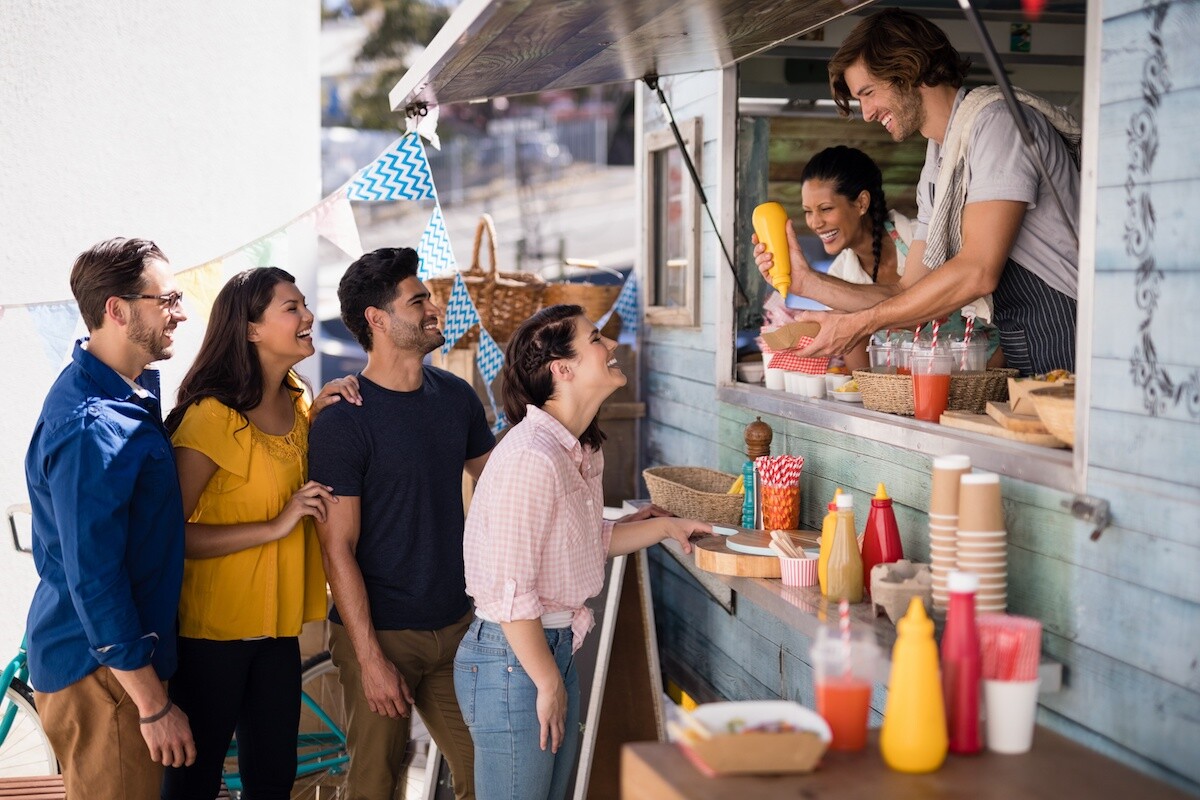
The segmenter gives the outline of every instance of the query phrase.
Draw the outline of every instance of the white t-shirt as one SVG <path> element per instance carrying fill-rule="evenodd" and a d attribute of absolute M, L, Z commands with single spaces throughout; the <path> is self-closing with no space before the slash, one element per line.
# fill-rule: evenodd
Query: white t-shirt
<path fill-rule="evenodd" d="M 1040 173 L 1025 147 L 1006 103 L 994 102 L 981 109 L 972 130 L 968 150 L 970 173 L 966 204 L 1000 199 L 1027 203 L 1027 211 L 1010 254 L 1011 258 L 1054 288 L 1073 299 L 1077 297 L 1078 273 L 1078 249 L 1048 187 L 1042 184 Z M 1022 104 L 1037 147 L 1068 211 L 1077 216 L 1080 190 L 1080 176 L 1061 137 L 1042 113 Z M 914 239 L 925 241 L 933 209 L 933 192 L 941 166 L 940 157 L 941 146 L 931 138 L 917 188 L 918 216 Z M 966 91 L 960 88 L 951 112 L 950 125 Z"/>
<path fill-rule="evenodd" d="M 854 284 L 873 284 L 870 272 L 865 269 L 854 251 L 850 248 L 846 248 L 837 255 L 828 270 L 828 274 Z M 888 218 L 894 227 L 901 242 L 907 246 L 913 239 L 914 223 L 906 217 L 893 210 L 888 212 Z M 898 260 L 897 269 L 900 276 L 904 275 L 905 259 L 898 251 Z M 890 238 L 890 234 L 884 233 L 885 238 Z"/>

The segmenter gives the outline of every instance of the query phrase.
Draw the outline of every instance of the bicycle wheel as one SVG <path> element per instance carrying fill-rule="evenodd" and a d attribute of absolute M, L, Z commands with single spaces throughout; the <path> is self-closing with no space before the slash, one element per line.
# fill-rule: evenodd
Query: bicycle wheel
<path fill-rule="evenodd" d="M 346 796 L 345 788 L 348 768 L 348 754 L 346 746 L 346 720 L 342 689 L 336 668 L 328 652 L 323 652 L 307 660 L 302 666 L 302 690 L 308 701 L 302 700 L 298 744 L 298 764 L 297 777 L 291 797 L 295 800 L 338 800 Z"/>
<path fill-rule="evenodd" d="M 32 690 L 22 681 L 14 677 L 6 689 L 3 703 L 0 707 L 0 721 L 12 714 L 12 722 L 0 745 L 0 777 L 17 777 L 58 774 L 59 770 L 58 762 L 48 739 L 42 727 L 34 702 Z"/>

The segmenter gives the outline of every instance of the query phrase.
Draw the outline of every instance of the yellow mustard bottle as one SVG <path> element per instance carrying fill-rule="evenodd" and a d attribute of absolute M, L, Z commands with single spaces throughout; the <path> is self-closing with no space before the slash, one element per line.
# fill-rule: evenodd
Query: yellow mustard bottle
<path fill-rule="evenodd" d="M 927 617 L 921 597 L 914 597 L 906 614 L 897 624 L 897 636 L 893 649 L 887 701 L 880 738 L 881 753 L 886 764 L 893 770 L 908 773 L 925 773 L 937 770 L 944 762 L 948 748 L 948 738 L 939 670 L 938 651 L 933 635 L 934 623 Z"/>
<path fill-rule="evenodd" d="M 819 586 L 823 595 L 827 593 L 827 569 L 829 554 L 833 541 L 833 536 L 836 523 L 836 499 L 842 494 L 842 490 L 839 486 L 835 491 L 834 497 L 827 506 L 827 513 L 823 520 L 821 536 L 819 546 L 818 573 Z"/>
<path fill-rule="evenodd" d="M 791 283 L 791 275 L 790 252 L 786 232 L 787 212 L 779 202 L 767 202 L 756 206 L 752 213 L 752 222 L 754 230 L 759 240 L 773 256 L 773 263 L 770 272 L 770 280 L 775 289 L 786 299 Z"/>
<path fill-rule="evenodd" d="M 832 600 L 846 599 L 851 603 L 861 602 L 863 595 L 863 564 L 857 542 L 852 494 L 844 493 L 836 498 L 837 507 L 835 528 L 826 569 L 827 573 L 827 590 L 824 594 Z"/>

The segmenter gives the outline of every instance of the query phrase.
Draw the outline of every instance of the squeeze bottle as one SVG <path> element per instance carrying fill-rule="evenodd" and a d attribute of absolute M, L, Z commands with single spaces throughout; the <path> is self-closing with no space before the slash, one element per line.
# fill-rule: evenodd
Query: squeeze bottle
<path fill-rule="evenodd" d="M 906 614 L 897 624 L 897 636 L 893 649 L 887 701 L 880 739 L 881 753 L 885 762 L 893 770 L 909 773 L 924 773 L 936 770 L 943 764 L 948 748 L 946 722 L 938 666 L 938 649 L 933 637 L 934 625 L 926 614 L 921 597 L 914 597 Z"/>
<path fill-rule="evenodd" d="M 836 523 L 836 499 L 842 494 L 842 490 L 839 486 L 835 491 L 834 498 L 827 504 L 827 514 L 823 519 L 822 530 L 819 548 L 818 571 L 819 586 L 822 594 L 826 594 L 827 588 L 827 568 L 829 555 L 833 541 L 833 536 Z"/>
<path fill-rule="evenodd" d="M 971 572 L 952 571 L 948 579 L 950 602 L 941 647 L 942 681 L 950 751 L 957 754 L 971 754 L 980 752 L 982 745 L 980 725 L 981 645 L 976 624 L 975 607 L 975 595 L 979 585 L 979 578 Z"/>
<path fill-rule="evenodd" d="M 903 552 L 892 502 L 888 495 L 884 484 L 879 482 L 877 492 L 871 502 L 871 508 L 865 526 L 862 553 L 864 581 L 864 587 L 867 597 L 871 592 L 871 571 L 876 564 L 891 563 L 903 558 Z"/>
<path fill-rule="evenodd" d="M 863 584 L 863 567 L 861 555 L 858 549 L 853 508 L 853 495 L 844 492 L 836 498 L 837 507 L 835 528 L 827 566 L 827 597 L 838 600 L 845 599 L 852 603 L 862 602 Z"/>
<path fill-rule="evenodd" d="M 773 263 L 770 272 L 770 280 L 775 289 L 786 299 L 791 282 L 791 273 L 790 254 L 786 232 L 787 212 L 779 202 L 767 202 L 756 206 L 752 214 L 753 228 L 759 240 L 773 256 Z"/>

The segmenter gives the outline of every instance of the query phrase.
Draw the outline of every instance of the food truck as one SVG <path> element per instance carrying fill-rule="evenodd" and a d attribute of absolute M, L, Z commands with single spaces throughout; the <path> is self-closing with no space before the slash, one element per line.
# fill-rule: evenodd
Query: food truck
<path fill-rule="evenodd" d="M 759 418 L 773 429 L 772 452 L 803 456 L 799 527 L 818 530 L 836 487 L 854 494 L 859 521 L 866 518 L 877 482 L 887 483 L 907 556 L 928 562 L 931 459 L 946 454 L 968 455 L 975 469 L 1000 475 L 1008 548 L 1008 610 L 1043 622 L 1043 656 L 1053 669 L 1038 698 L 1038 723 L 1092 750 L 1188 791 L 1200 792 L 1200 673 L 1197 662 L 1200 543 L 1200 359 L 1196 356 L 1199 233 L 1193 201 L 1200 186 L 1200 146 L 1194 137 L 1200 20 L 1189 2 L 1047 2 L 1035 16 L 1014 2 L 988 3 L 979 16 L 1011 82 L 1070 110 L 1082 121 L 1078 299 L 1072 447 L 1050 446 L 993 423 L 966 429 L 764 385 L 752 367 L 766 287 L 751 256 L 751 211 L 766 199 L 782 201 L 803 234 L 798 175 L 809 155 L 830 144 L 858 145 L 881 163 L 890 204 L 913 215 L 913 189 L 924 158 L 924 139 L 895 144 L 879 124 L 840 119 L 831 101 L 824 65 L 854 24 L 881 6 L 834 0 L 650 0 L 614 4 L 597 0 L 467 0 L 391 94 L 393 109 L 416 115 L 434 105 L 617 82 L 636 83 L 636 170 L 641 221 L 635 270 L 642 292 L 639 349 L 645 414 L 640 433 L 640 466 L 683 465 L 742 474 L 746 426 Z M 808 648 L 820 609 L 789 602 L 775 581 L 704 574 L 689 558 L 660 546 L 650 553 L 647 572 L 661 669 L 671 686 L 700 701 L 781 698 L 814 702 Z M 994 84 L 981 40 L 957 4 L 904 4 L 934 21 L 975 64 L 967 84 Z M 871 701 L 876 721 L 887 703 L 883 682 Z"/>

